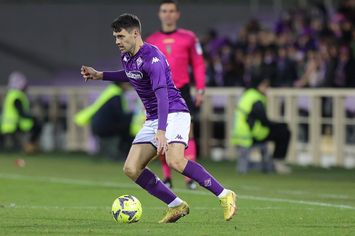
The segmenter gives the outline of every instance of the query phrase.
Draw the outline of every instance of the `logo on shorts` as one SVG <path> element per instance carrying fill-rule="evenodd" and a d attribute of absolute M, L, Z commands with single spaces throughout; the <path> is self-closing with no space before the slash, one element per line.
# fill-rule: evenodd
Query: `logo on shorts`
<path fill-rule="evenodd" d="M 177 139 L 182 140 L 183 139 L 181 135 L 179 134 L 174 138 Z"/>

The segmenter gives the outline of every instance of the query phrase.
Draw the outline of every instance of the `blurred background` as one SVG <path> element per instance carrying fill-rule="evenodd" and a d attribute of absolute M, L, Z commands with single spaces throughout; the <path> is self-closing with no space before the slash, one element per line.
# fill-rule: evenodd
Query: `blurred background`
<path fill-rule="evenodd" d="M 249 1 L 233 0 L 188 0 L 180 2 L 181 18 L 178 26 L 194 31 L 202 44 L 206 68 L 206 88 L 205 100 L 198 114 L 195 129 L 198 142 L 198 157 L 217 161 L 238 159 L 238 150 L 231 143 L 235 108 L 244 89 L 250 85 L 253 79 L 265 76 L 271 78 L 271 88 L 268 92 L 268 115 L 274 120 L 287 123 L 291 131 L 291 140 L 287 158 L 288 163 L 300 165 L 310 165 L 326 167 L 335 166 L 350 168 L 355 167 L 355 11 L 355 0 L 320 0 L 316 1 L 294 0 L 253 0 Z M 80 65 L 90 65 L 100 70 L 121 70 L 119 52 L 114 43 L 110 24 L 116 17 L 125 12 L 136 14 L 142 21 L 144 37 L 158 30 L 160 25 L 157 15 L 159 1 L 77 0 L 73 1 L 35 0 L 0 0 L 0 104 L 2 108 L 10 77 L 27 77 L 31 113 L 41 125 L 38 137 L 38 150 L 42 152 L 63 151 L 84 151 L 94 155 L 102 150 L 113 159 L 124 159 L 125 147 L 112 145 L 112 138 L 99 142 L 88 126 L 81 127 L 74 123 L 75 114 L 93 102 L 108 83 L 84 83 L 80 75 Z M 1 135 L 0 147 L 3 152 L 19 150 L 26 137 L 15 135 Z M 138 113 L 135 93 L 129 90 L 123 94 L 128 102 L 128 111 Z M 251 156 L 257 161 L 261 158 L 257 151 Z M 126 136 L 131 136 L 127 130 Z"/>

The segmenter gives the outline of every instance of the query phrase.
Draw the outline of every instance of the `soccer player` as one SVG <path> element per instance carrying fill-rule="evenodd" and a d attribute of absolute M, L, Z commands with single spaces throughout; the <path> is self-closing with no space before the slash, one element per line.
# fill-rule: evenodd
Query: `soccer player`
<path fill-rule="evenodd" d="M 158 223 L 168 223 L 175 222 L 182 217 L 189 214 L 189 207 L 187 203 L 178 197 L 150 170 L 145 166 L 157 155 L 165 155 L 169 166 L 180 173 L 194 180 L 218 197 L 224 212 L 224 219 L 228 221 L 236 214 L 236 195 L 233 191 L 226 189 L 207 171 L 200 165 L 184 158 L 184 150 L 187 144 L 190 125 L 190 114 L 185 102 L 172 81 L 170 67 L 165 57 L 158 48 L 148 43 L 143 42 L 141 35 L 141 24 L 137 16 L 129 14 L 122 14 L 111 24 L 116 43 L 121 53 L 121 59 L 124 70 L 109 72 L 102 72 L 87 66 L 82 66 L 81 73 L 85 79 L 116 81 L 124 82 L 128 81 L 136 90 L 146 109 L 147 119 L 143 127 L 135 137 L 123 168 L 124 173 L 136 183 L 151 194 L 168 205 L 168 212 Z"/>
<path fill-rule="evenodd" d="M 176 86 L 180 91 L 190 111 L 192 118 L 194 118 L 196 110 L 196 107 L 200 106 L 203 100 L 203 96 L 205 87 L 205 66 L 201 47 L 197 38 L 193 32 L 185 29 L 177 28 L 177 22 L 180 16 L 177 2 L 173 0 L 164 0 L 160 2 L 159 14 L 159 18 L 161 22 L 161 30 L 149 36 L 145 41 L 158 47 L 166 57 L 170 66 L 172 74 L 172 78 Z M 185 151 L 185 157 L 190 160 L 196 161 L 196 145 L 193 133 L 193 123 L 191 121 L 188 145 L 187 149 Z M 164 178 L 163 182 L 172 188 L 171 171 L 163 155 L 161 159 Z M 196 91 L 194 103 L 190 93 L 190 87 L 189 68 L 191 68 L 195 82 Z M 196 189 L 196 185 L 193 180 L 187 178 L 185 179 L 187 188 L 192 189 Z"/>

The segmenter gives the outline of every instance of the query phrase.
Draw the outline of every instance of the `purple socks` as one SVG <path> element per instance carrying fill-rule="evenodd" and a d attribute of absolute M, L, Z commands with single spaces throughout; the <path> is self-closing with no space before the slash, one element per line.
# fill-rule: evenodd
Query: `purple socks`
<path fill-rule="evenodd" d="M 160 179 L 156 177 L 154 173 L 149 170 L 150 169 L 145 168 L 141 174 L 135 182 L 144 189 L 148 191 L 152 195 L 156 197 L 165 203 L 170 204 L 177 197 Z M 224 187 L 209 173 L 199 164 L 195 162 L 189 160 L 182 174 L 194 180 L 217 196 L 223 191 Z"/>
<path fill-rule="evenodd" d="M 135 182 L 144 189 L 146 190 L 152 195 L 156 197 L 167 204 L 169 204 L 177 197 L 161 180 L 156 177 L 154 173 L 149 170 L 149 169 L 145 168 L 141 174 L 137 179 Z"/>
<path fill-rule="evenodd" d="M 207 189 L 217 196 L 223 191 L 224 187 L 203 167 L 199 164 L 195 162 L 189 160 L 182 174 L 194 180 L 200 184 L 203 187 Z"/>

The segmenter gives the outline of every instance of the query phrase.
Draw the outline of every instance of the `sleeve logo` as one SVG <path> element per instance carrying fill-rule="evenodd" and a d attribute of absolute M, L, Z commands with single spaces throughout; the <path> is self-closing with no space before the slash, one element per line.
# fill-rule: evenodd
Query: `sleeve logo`
<path fill-rule="evenodd" d="M 152 64 L 156 63 L 160 61 L 159 58 L 155 57 L 153 57 L 152 60 L 151 64 Z"/>

